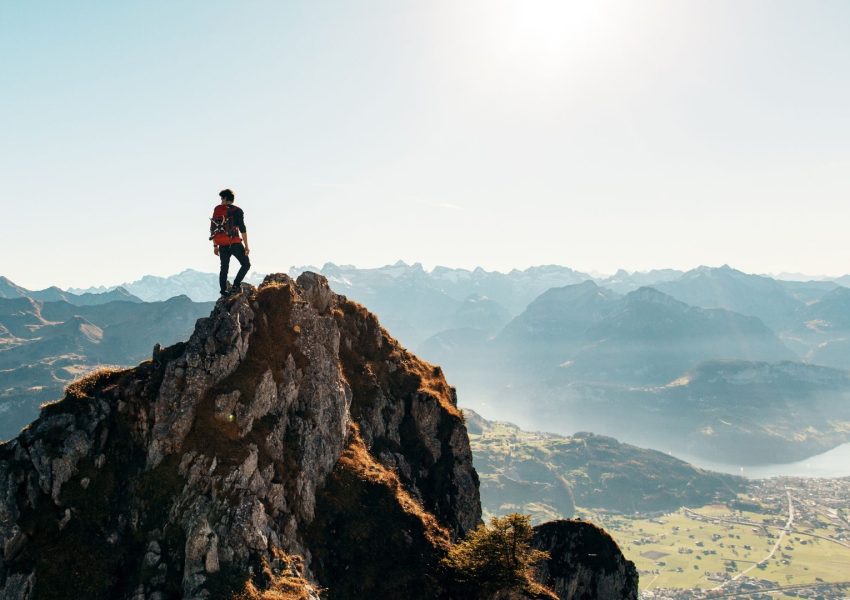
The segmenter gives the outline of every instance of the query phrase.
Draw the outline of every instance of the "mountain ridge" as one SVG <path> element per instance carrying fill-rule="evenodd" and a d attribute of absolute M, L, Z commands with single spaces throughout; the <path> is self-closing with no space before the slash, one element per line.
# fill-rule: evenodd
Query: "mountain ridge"
<path fill-rule="evenodd" d="M 61 393 L 64 386 L 85 373 L 100 366 L 129 365 L 145 359 L 154 343 L 171 344 L 192 332 L 196 319 L 208 313 L 213 303 L 194 303 L 184 296 L 157 303 L 114 300 L 101 304 L 73 305 L 64 300 L 54 301 L 40 301 L 27 296 L 15 298 L 0 298 L 0 410 L 0 438 L 9 439 L 37 415 L 38 405 Z"/>
<path fill-rule="evenodd" d="M 115 286 L 97 293 L 89 292 L 76 293 L 69 291 L 64 291 L 57 286 L 53 286 L 40 290 L 29 290 L 16 284 L 4 276 L 0 276 L 0 299 L 9 299 L 26 297 L 41 302 L 63 301 L 80 306 L 85 306 L 119 300 L 134 302 L 143 302 L 140 298 L 130 294 L 128 290 L 120 286 Z"/>
<path fill-rule="evenodd" d="M 469 427 L 472 450 L 481 482 L 482 505 L 489 514 L 501 514 L 516 507 L 539 518 L 562 518 L 572 516 L 575 507 L 644 514 L 677 509 L 683 506 L 696 507 L 715 502 L 734 500 L 744 481 L 736 477 L 703 470 L 665 453 L 622 443 L 612 437 L 580 431 L 568 436 L 551 433 L 526 431 L 511 423 L 487 420 L 469 409 L 464 409 Z"/>

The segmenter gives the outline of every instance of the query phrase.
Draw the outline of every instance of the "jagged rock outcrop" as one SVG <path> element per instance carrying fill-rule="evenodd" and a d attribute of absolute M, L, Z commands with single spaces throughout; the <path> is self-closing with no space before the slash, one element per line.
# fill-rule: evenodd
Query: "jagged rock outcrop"
<path fill-rule="evenodd" d="M 343 573 L 337 561 L 358 542 L 359 528 L 390 529 L 403 522 L 395 549 L 390 535 L 378 537 L 396 561 L 406 553 L 438 560 L 441 548 L 481 522 L 478 484 L 463 422 L 454 394 L 439 370 L 404 351 L 365 309 L 330 291 L 324 278 L 306 272 L 295 282 L 283 275 L 270 276 L 260 288 L 218 303 L 210 317 L 199 320 L 190 341 L 155 351 L 153 359 L 132 370 L 100 373 L 69 388 L 63 401 L 44 407 L 41 417 L 0 450 L 0 546 L 3 550 L 0 598 L 223 598 L 241 589 L 250 573 L 259 574 L 281 554 L 304 556 L 307 578 L 354 588 L 359 575 Z M 313 524 L 331 525 L 348 520 L 353 531 L 331 533 Z M 342 517 L 344 495 L 357 502 L 357 512 Z M 418 579 L 427 576 L 427 568 L 419 568 Z M 406 585 L 421 586 L 413 575 Z"/>
<path fill-rule="evenodd" d="M 575 520 L 559 520 L 545 523 L 534 528 L 533 547 L 550 553 L 550 558 L 537 567 L 536 579 L 556 593 L 561 600 L 638 600 L 638 575 L 634 563 L 625 559 L 615 541 L 603 530 L 589 523 Z"/>
<path fill-rule="evenodd" d="M 199 319 L 190 340 L 168 348 L 154 347 L 153 358 L 130 370 L 99 372 L 68 387 L 63 400 L 43 407 L 40 417 L 13 440 L 0 446 L 0 600 L 71 598 L 136 600 L 262 598 L 316 598 L 323 587 L 327 598 L 447 598 L 447 575 L 440 562 L 453 542 L 482 522 L 478 483 L 463 419 L 454 393 L 439 369 L 416 358 L 398 345 L 366 309 L 331 291 L 324 277 L 305 272 L 295 281 L 284 275 L 270 275 L 257 290 L 247 285 L 239 295 L 218 302 L 209 318 Z"/>

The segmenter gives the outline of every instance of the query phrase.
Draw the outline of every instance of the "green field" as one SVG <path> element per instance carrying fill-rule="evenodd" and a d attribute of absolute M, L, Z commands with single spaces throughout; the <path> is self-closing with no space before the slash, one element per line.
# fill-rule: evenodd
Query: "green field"
<path fill-rule="evenodd" d="M 580 509 L 578 516 L 602 525 L 617 541 L 627 558 L 635 562 L 641 574 L 641 589 L 666 588 L 692 588 L 711 589 L 721 584 L 716 579 L 717 573 L 728 573 L 733 576 L 763 560 L 776 543 L 781 530 L 720 522 L 702 522 L 690 516 L 683 510 L 653 518 L 633 518 L 590 511 Z M 754 578 L 765 579 L 784 585 L 847 580 L 850 573 L 850 548 L 805 534 L 793 532 L 784 537 L 778 550 L 763 568 L 754 568 L 747 575 Z M 772 525 L 785 525 L 782 516 L 733 511 L 724 506 L 712 505 L 693 511 L 706 517 L 739 519 Z M 803 530 L 817 535 L 832 536 L 836 530 L 826 526 L 811 528 L 807 524 Z"/>

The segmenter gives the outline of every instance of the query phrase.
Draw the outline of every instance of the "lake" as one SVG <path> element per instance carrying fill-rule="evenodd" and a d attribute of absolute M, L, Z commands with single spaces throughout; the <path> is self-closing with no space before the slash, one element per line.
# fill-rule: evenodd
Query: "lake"
<path fill-rule="evenodd" d="M 845 443 L 831 450 L 804 460 L 791 463 L 741 467 L 740 465 L 711 462 L 698 457 L 673 454 L 678 458 L 701 468 L 731 474 L 744 476 L 751 479 L 757 479 L 781 476 L 808 477 L 825 477 L 829 478 L 850 476 L 850 443 Z"/>

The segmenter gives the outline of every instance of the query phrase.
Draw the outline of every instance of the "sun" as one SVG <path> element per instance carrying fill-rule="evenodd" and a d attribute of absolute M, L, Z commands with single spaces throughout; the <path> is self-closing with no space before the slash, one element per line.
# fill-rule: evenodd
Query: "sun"
<path fill-rule="evenodd" d="M 479 63 L 487 69 L 503 69 L 520 72 L 531 78 L 542 78 L 596 67 L 610 58 L 617 50 L 628 31 L 631 7 L 627 4 L 610 0 L 579 1 L 569 0 L 493 0 L 475 4 L 476 12 L 469 11 L 466 26 L 468 35 L 474 39 Z"/>
<path fill-rule="evenodd" d="M 604 24 L 605 8 L 606 3 L 550 0 L 527 0 L 523 2 L 504 2 L 501 20 L 506 42 L 518 51 L 543 57 L 547 55 L 557 55 L 578 50 L 599 35 Z"/>

